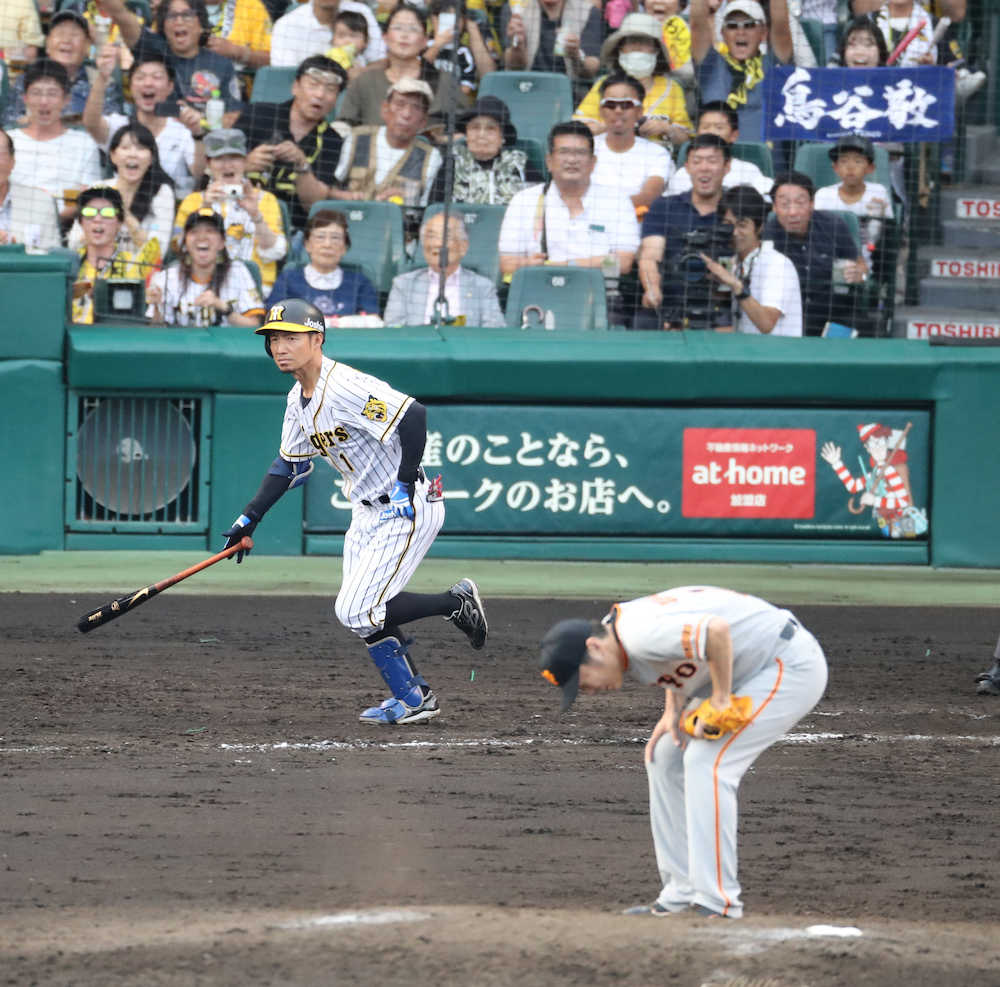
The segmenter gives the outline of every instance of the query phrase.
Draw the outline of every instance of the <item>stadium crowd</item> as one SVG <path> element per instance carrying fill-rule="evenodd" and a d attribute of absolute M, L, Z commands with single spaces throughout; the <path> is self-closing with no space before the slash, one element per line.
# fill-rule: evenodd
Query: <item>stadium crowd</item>
<path fill-rule="evenodd" d="M 898 65 L 951 64 L 958 100 L 984 84 L 956 42 L 966 0 L 938 0 L 930 11 L 914 0 L 801 0 L 693 0 L 430 0 L 425 7 L 406 0 L 62 0 L 54 10 L 11 0 L 0 6 L 2 133 L 0 137 L 0 242 L 71 253 L 77 267 L 72 319 L 84 323 L 114 317 L 117 293 L 101 289 L 101 280 L 141 286 L 126 313 L 173 326 L 260 325 L 268 304 L 290 294 L 310 299 L 334 327 L 425 324 L 455 319 L 479 326 L 614 326 L 629 329 L 698 329 L 770 335 L 878 334 L 880 307 L 893 290 L 900 219 L 906 208 L 896 152 L 855 133 L 816 148 L 761 140 L 764 80 L 778 65 L 881 67 L 904 38 Z"/>

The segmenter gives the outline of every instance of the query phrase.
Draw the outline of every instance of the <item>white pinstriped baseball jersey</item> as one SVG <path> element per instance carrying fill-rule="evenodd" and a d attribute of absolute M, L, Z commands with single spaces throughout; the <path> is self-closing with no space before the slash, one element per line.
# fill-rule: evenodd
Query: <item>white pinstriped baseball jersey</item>
<path fill-rule="evenodd" d="M 759 598 L 716 587 L 688 586 L 673 589 L 616 605 L 613 609 L 615 631 L 627 655 L 629 674 L 643 684 L 656 684 L 676 690 L 684 698 L 711 692 L 710 676 L 705 655 L 708 624 L 712 617 L 722 617 L 729 624 L 733 647 L 733 691 L 738 693 L 740 684 L 748 680 L 773 658 L 778 648 L 781 633 L 792 615 Z"/>
<path fill-rule="evenodd" d="M 320 455 L 345 478 L 344 491 L 355 503 L 364 500 L 374 501 L 390 491 L 397 476 L 402 448 L 395 428 L 413 399 L 397 391 L 384 381 L 324 356 L 318 382 L 312 397 L 303 406 L 301 386 L 298 382 L 289 392 L 281 437 L 280 456 L 293 463 Z"/>

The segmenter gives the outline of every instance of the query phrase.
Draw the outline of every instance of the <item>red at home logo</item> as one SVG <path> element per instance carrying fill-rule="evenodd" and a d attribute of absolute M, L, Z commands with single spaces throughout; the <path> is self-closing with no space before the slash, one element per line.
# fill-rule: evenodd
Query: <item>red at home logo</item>
<path fill-rule="evenodd" d="M 814 514 L 815 488 L 815 432 L 810 429 L 767 429 L 689 428 L 684 430 L 682 513 L 684 517 L 719 518 L 812 518 Z"/>

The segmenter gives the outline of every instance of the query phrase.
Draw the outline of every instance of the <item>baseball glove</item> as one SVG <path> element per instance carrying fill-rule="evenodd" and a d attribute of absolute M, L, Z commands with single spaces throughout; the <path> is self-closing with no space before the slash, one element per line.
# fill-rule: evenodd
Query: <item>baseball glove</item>
<path fill-rule="evenodd" d="M 703 700 L 698 707 L 683 718 L 683 728 L 690 736 L 695 736 L 695 729 L 698 723 L 702 723 L 704 739 L 716 740 L 725 734 L 737 731 L 748 723 L 752 712 L 752 699 L 748 696 L 738 697 L 731 694 L 729 704 L 724 710 L 717 710 L 708 699 Z"/>

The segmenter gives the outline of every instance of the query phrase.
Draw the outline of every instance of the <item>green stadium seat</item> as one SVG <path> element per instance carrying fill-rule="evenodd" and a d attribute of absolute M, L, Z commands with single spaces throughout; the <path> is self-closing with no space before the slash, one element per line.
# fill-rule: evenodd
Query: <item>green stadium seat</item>
<path fill-rule="evenodd" d="M 478 96 L 492 95 L 502 100 L 507 106 L 519 137 L 538 140 L 545 148 L 549 132 L 555 123 L 570 120 L 575 109 L 571 83 L 567 75 L 556 73 L 496 71 L 487 74 L 479 83 Z"/>
<path fill-rule="evenodd" d="M 401 207 L 392 202 L 322 200 L 313 204 L 309 211 L 310 217 L 322 209 L 337 210 L 347 215 L 352 243 L 344 258 L 345 264 L 353 264 L 369 272 L 373 283 L 382 296 L 387 295 L 394 277 L 403 266 L 405 261 L 403 214 Z"/>
<path fill-rule="evenodd" d="M 754 164 L 768 177 L 773 178 L 775 174 L 771 150 L 765 142 L 740 140 L 731 145 L 733 157 Z"/>
<path fill-rule="evenodd" d="M 463 221 L 469 237 L 469 249 L 461 263 L 497 284 L 500 279 L 500 268 L 498 244 L 500 230 L 506 210 L 506 206 L 459 203 L 453 203 L 449 210 L 450 214 L 460 217 Z M 425 220 L 443 210 L 442 204 L 433 204 L 426 209 L 424 215 Z"/>
<path fill-rule="evenodd" d="M 515 144 L 515 148 L 522 150 L 526 153 L 528 164 L 532 165 L 547 179 L 549 175 L 545 160 L 547 144 L 534 139 L 519 136 Z"/>
<path fill-rule="evenodd" d="M 606 299 L 604 281 L 599 269 L 568 266 L 552 266 L 522 267 L 514 273 L 506 303 L 507 324 L 509 328 L 550 328 L 561 331 L 581 331 L 604 330 L 608 328 Z M 524 311 L 532 306 L 537 306 L 539 312 Z"/>
<path fill-rule="evenodd" d="M 265 102 L 280 103 L 292 98 L 291 87 L 297 71 L 297 67 L 285 67 L 263 66 L 255 72 L 250 102 Z"/>
<path fill-rule="evenodd" d="M 822 21 L 800 17 L 799 21 L 816 58 L 818 67 L 825 67 L 828 55 L 825 50 L 824 27 Z"/>

